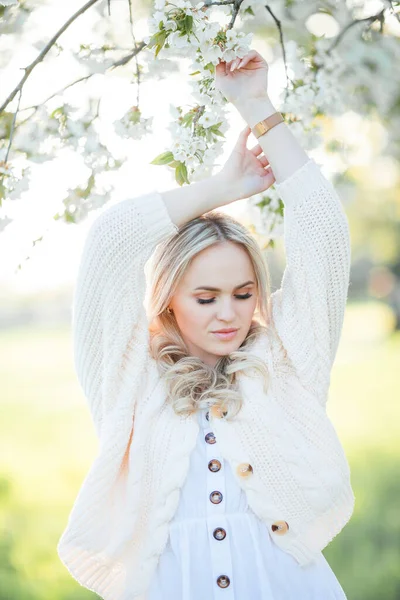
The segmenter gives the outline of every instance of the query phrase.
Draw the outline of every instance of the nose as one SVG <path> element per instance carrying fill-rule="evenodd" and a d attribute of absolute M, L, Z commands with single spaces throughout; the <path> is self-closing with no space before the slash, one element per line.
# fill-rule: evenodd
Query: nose
<path fill-rule="evenodd" d="M 224 300 L 222 297 L 218 303 L 217 317 L 220 321 L 229 322 L 233 321 L 235 318 L 235 313 L 233 303 L 230 298 Z"/>

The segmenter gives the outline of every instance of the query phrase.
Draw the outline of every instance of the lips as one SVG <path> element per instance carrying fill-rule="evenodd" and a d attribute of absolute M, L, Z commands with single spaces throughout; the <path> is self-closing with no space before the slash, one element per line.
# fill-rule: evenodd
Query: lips
<path fill-rule="evenodd" d="M 232 328 L 228 330 L 226 329 L 213 332 L 212 333 L 215 337 L 216 338 L 222 341 L 223 340 L 228 341 L 233 339 L 237 336 L 238 329 L 232 329 Z"/>

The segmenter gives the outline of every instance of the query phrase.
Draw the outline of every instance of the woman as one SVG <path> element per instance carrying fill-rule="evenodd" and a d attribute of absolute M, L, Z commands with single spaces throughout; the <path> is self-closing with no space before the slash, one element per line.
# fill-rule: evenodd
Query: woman
<path fill-rule="evenodd" d="M 58 546 L 59 555 L 75 579 L 107 600 L 197 600 L 227 598 L 234 600 L 326 600 L 346 597 L 321 551 L 348 521 L 355 506 L 347 460 L 325 409 L 332 367 L 340 337 L 349 283 L 350 244 L 347 220 L 338 196 L 313 160 L 303 151 L 268 99 L 266 61 L 252 50 L 243 58 L 216 67 L 216 85 L 248 122 L 221 173 L 186 187 L 126 200 L 105 210 L 92 226 L 83 253 L 74 298 L 73 320 L 76 370 L 87 399 L 100 442 L 99 453 L 82 486 Z M 260 250 L 245 228 L 228 216 L 211 210 L 265 190 L 275 182 L 285 205 L 285 243 L 287 264 L 280 289 L 271 294 L 268 275 Z M 252 129 L 260 142 L 249 151 L 245 144 Z M 146 286 L 145 265 L 151 256 L 150 286 Z M 266 119 L 267 131 L 257 124 Z"/>

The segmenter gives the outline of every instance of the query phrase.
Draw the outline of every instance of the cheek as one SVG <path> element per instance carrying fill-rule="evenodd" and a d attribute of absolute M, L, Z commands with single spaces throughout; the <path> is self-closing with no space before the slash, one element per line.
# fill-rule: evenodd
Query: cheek
<path fill-rule="evenodd" d="M 207 324 L 208 320 L 207 312 L 207 308 L 198 304 L 198 303 L 192 300 L 180 302 L 178 306 L 175 309 L 175 317 L 180 328 L 183 333 L 188 333 L 192 335 L 198 331 L 202 331 Z"/>
<path fill-rule="evenodd" d="M 252 318 L 257 305 L 257 298 L 253 296 L 250 299 L 246 300 L 240 302 L 239 307 L 240 314 L 243 319 L 246 319 L 251 321 Z"/>

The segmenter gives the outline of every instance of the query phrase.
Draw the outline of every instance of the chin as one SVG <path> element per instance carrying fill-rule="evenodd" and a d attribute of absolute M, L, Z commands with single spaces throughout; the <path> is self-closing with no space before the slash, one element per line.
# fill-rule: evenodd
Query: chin
<path fill-rule="evenodd" d="M 217 345 L 210 351 L 218 355 L 222 356 L 234 351 L 238 350 L 242 342 L 242 341 L 238 343 L 235 339 L 230 341 L 222 342 L 222 341 Z"/>

